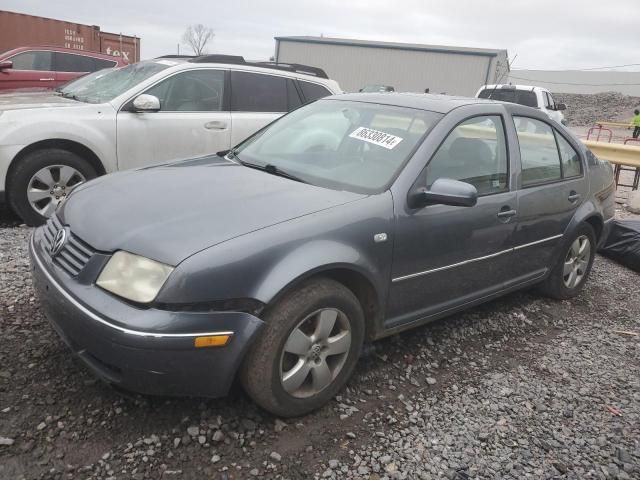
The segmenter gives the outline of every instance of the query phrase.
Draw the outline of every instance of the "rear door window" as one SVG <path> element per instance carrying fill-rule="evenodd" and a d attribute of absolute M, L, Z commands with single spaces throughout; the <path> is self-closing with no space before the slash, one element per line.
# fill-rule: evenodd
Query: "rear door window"
<path fill-rule="evenodd" d="M 309 103 L 318 99 L 328 96 L 332 94 L 327 88 L 321 85 L 309 82 L 298 80 L 300 86 L 302 90 L 303 94 L 305 98 L 305 103 Z"/>
<path fill-rule="evenodd" d="M 55 61 L 55 70 L 61 72 L 91 72 L 95 71 L 94 58 L 87 56 L 56 52 L 54 55 Z"/>
<path fill-rule="evenodd" d="M 8 59 L 13 62 L 13 69 L 18 70 L 52 71 L 52 52 L 44 51 L 31 51 L 20 53 Z"/>
<path fill-rule="evenodd" d="M 299 107 L 303 103 L 293 80 L 287 78 L 287 86 L 286 84 L 287 91 L 287 95 L 288 111 L 291 111 Z"/>
<path fill-rule="evenodd" d="M 564 137 L 555 131 L 556 136 L 561 159 L 563 176 L 565 178 L 576 177 L 582 175 L 582 166 L 579 154 Z"/>
<path fill-rule="evenodd" d="M 553 129 L 547 124 L 539 120 L 527 117 L 518 117 L 514 116 L 514 120 L 520 148 L 522 172 L 522 185 L 526 187 L 560 180 L 562 176 L 561 163 Z"/>
<path fill-rule="evenodd" d="M 249 72 L 231 71 L 231 110 L 243 112 L 264 112 L 279 113 L 288 111 L 288 104 L 287 79 L 283 77 Z"/>

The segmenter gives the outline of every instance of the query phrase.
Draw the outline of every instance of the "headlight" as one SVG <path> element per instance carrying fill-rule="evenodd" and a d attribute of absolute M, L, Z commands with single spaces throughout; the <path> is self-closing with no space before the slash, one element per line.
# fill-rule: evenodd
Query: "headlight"
<path fill-rule="evenodd" d="M 148 303 L 154 300 L 163 285 L 174 268 L 168 265 L 157 262 L 153 260 L 123 251 L 117 251 L 108 262 L 100 274 L 96 283 L 100 287 L 115 294 L 130 300 L 141 303 Z"/>

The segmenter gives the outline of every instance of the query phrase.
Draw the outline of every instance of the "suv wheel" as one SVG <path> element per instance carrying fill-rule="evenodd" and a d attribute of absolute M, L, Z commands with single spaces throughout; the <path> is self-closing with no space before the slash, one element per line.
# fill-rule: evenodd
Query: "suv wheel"
<path fill-rule="evenodd" d="M 582 224 L 562 247 L 562 252 L 555 267 L 541 286 L 543 293 L 553 298 L 562 299 L 568 299 L 578 294 L 585 284 L 591 270 L 596 250 L 596 241 L 593 229 L 589 224 Z"/>
<path fill-rule="evenodd" d="M 289 293 L 266 313 L 264 329 L 250 350 L 241 368 L 240 379 L 244 388 L 257 404 L 274 414 L 284 417 L 300 416 L 319 408 L 335 396 L 348 380 L 357 362 L 364 340 L 364 317 L 361 306 L 352 292 L 341 284 L 329 279 L 317 279 L 306 282 L 299 288 Z"/>
<path fill-rule="evenodd" d="M 55 211 L 59 204 L 66 200 L 73 188 L 97 176 L 95 169 L 87 162 L 74 153 L 60 149 L 53 148 L 34 151 L 18 160 L 15 168 L 8 179 L 8 197 L 13 210 L 29 225 L 36 226 L 45 222 Z"/>

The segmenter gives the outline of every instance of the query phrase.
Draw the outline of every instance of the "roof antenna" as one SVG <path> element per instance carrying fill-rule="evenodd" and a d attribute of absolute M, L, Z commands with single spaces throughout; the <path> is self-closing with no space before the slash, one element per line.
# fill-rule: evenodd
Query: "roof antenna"
<path fill-rule="evenodd" d="M 507 66 L 508 68 L 504 70 L 499 78 L 497 79 L 491 92 L 487 99 L 492 99 L 492 97 L 501 81 L 503 79 L 507 72 L 509 72 L 518 55 L 517 53 L 516 53 L 511 62 L 507 57 Z"/>

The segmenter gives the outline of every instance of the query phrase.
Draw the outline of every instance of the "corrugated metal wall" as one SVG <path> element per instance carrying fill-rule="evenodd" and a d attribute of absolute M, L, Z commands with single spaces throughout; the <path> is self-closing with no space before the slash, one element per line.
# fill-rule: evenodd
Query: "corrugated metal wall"
<path fill-rule="evenodd" d="M 553 92 L 588 94 L 612 91 L 634 96 L 640 96 L 640 72 L 623 72 L 607 71 L 603 72 L 591 71 L 554 71 L 532 70 L 517 70 L 510 73 L 509 78 L 511 82 L 515 84 L 534 85 L 546 88 Z"/>
<path fill-rule="evenodd" d="M 323 68 L 331 78 L 338 81 L 343 90 L 350 92 L 357 91 L 365 85 L 377 84 L 392 85 L 398 91 L 424 92 L 425 88 L 429 88 L 431 93 L 446 93 L 456 95 L 473 96 L 481 85 L 485 84 L 490 62 L 489 82 L 495 81 L 497 57 L 469 54 L 444 53 L 423 51 L 313 43 L 309 42 L 279 40 L 278 61 L 305 64 Z"/>

